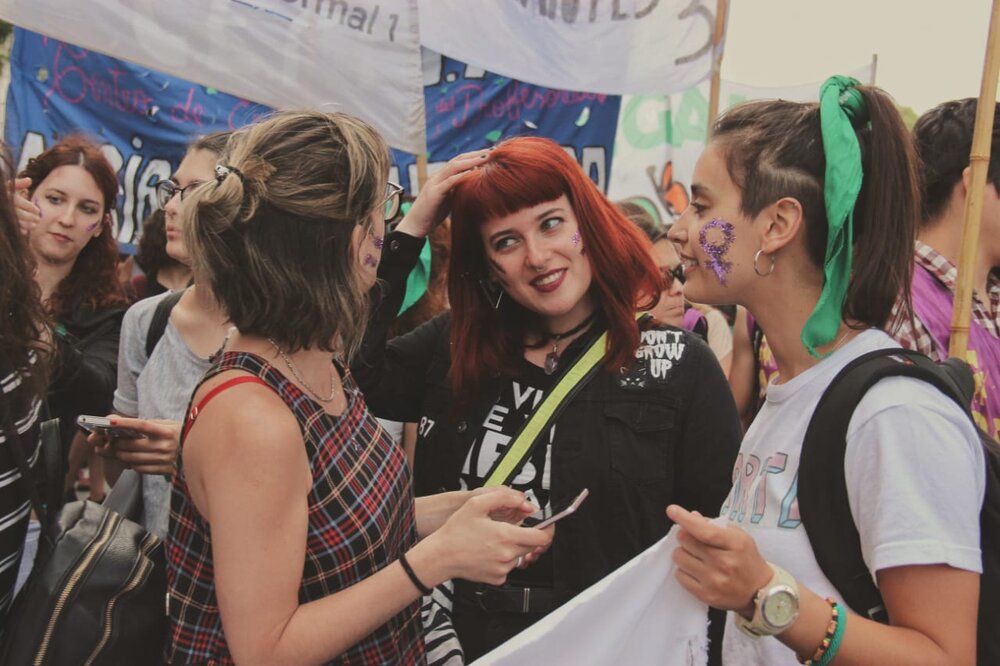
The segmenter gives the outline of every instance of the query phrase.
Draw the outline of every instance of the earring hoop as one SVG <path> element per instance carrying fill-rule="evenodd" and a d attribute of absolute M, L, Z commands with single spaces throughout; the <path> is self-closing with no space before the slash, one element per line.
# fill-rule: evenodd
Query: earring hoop
<path fill-rule="evenodd" d="M 498 310 L 500 304 L 505 290 L 498 286 L 494 289 L 491 288 L 487 281 L 481 279 L 478 281 L 488 303 L 494 310 Z"/>
<path fill-rule="evenodd" d="M 765 254 L 762 248 L 756 252 L 753 261 L 753 269 L 756 274 L 761 277 L 766 277 L 772 274 L 775 268 L 775 259 L 774 254 Z M 768 272 L 764 273 L 760 271 L 758 264 L 759 259 L 762 255 L 767 256 L 770 260 L 770 267 Z"/>

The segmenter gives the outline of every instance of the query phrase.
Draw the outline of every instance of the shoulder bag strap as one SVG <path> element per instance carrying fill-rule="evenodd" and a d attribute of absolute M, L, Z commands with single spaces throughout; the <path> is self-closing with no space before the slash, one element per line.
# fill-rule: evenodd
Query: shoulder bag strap
<path fill-rule="evenodd" d="M 607 336 L 607 331 L 598 336 L 566 371 L 547 394 L 529 418 L 515 435 L 504 453 L 494 464 L 483 483 L 483 487 L 506 485 L 514 478 L 532 452 L 542 439 L 541 435 L 546 432 L 558 418 L 563 408 L 596 373 L 605 355 Z M 639 313 L 635 316 L 638 319 L 647 313 Z"/>

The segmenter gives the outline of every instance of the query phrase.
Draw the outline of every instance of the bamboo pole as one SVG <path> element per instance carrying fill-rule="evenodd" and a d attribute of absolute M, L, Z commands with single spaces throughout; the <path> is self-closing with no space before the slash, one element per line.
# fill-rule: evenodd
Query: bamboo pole
<path fill-rule="evenodd" d="M 872 56 L 872 62 L 871 79 L 868 85 L 875 86 L 876 84 L 876 80 L 878 64 L 878 53 L 874 53 Z"/>
<path fill-rule="evenodd" d="M 418 192 L 422 190 L 425 183 L 426 183 L 428 175 L 428 164 L 426 152 L 417 155 L 416 157 Z"/>
<path fill-rule="evenodd" d="M 721 69 L 723 50 L 720 46 L 724 38 L 728 8 L 728 0 L 717 0 L 714 31 L 712 41 L 712 74 L 710 88 L 708 115 L 707 138 L 711 138 L 711 131 L 718 114 L 721 83 Z"/>
<path fill-rule="evenodd" d="M 970 160 L 971 181 L 966 199 L 965 216 L 951 329 L 949 355 L 964 360 L 967 352 L 971 313 L 972 290 L 986 179 L 990 156 L 992 129 L 995 112 L 998 77 L 1000 73 L 1000 52 L 997 32 L 1000 27 L 1000 0 L 993 0 L 981 89 L 977 107 Z"/>

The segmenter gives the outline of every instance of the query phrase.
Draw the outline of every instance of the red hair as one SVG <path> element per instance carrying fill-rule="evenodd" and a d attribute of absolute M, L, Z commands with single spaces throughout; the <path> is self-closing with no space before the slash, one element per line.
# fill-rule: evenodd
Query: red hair
<path fill-rule="evenodd" d="M 659 297 L 662 278 L 650 255 L 650 242 L 600 191 L 570 155 L 556 143 L 540 137 L 519 137 L 502 142 L 492 151 L 485 164 L 466 176 L 451 192 L 452 254 L 449 272 L 449 296 L 452 309 L 452 394 L 464 401 L 477 394 L 485 381 L 500 374 L 512 374 L 523 353 L 525 331 L 543 331 L 539 316 L 506 297 L 497 310 L 488 303 L 482 287 L 490 276 L 479 225 L 566 195 L 578 220 L 579 229 L 592 269 L 591 294 L 608 321 L 607 368 L 613 372 L 631 363 L 639 343 L 639 331 L 634 312 L 653 307 Z"/>
<path fill-rule="evenodd" d="M 86 306 L 93 310 L 101 308 L 127 304 L 127 299 L 116 275 L 118 252 L 117 244 L 113 236 L 110 213 L 117 199 L 118 180 L 114 169 L 98 147 L 82 136 L 74 135 L 64 139 L 28 162 L 19 176 L 32 178 L 28 196 L 33 196 L 35 189 L 58 167 L 71 165 L 81 167 L 91 175 L 103 197 L 102 232 L 86 244 L 76 259 L 70 273 L 60 283 L 47 304 L 49 311 L 57 318 L 80 306 Z"/>

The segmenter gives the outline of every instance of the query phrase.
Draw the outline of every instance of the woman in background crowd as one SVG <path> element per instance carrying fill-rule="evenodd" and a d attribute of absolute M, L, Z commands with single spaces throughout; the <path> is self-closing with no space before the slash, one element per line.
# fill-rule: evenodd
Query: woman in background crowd
<path fill-rule="evenodd" d="M 96 145 L 77 135 L 61 141 L 28 162 L 21 174 L 22 196 L 37 208 L 38 218 L 28 224 L 28 244 L 36 265 L 35 275 L 46 310 L 53 320 L 58 361 L 47 403 L 53 415 L 59 417 L 64 445 L 68 448 L 69 468 L 65 489 L 71 493 L 80 466 L 89 458 L 91 499 L 102 500 L 105 491 L 101 460 L 86 443 L 85 434 L 78 432 L 74 421 L 79 414 L 103 414 L 109 412 L 116 381 L 119 334 L 127 300 L 116 273 L 118 250 L 114 237 L 111 212 L 117 199 L 118 183 L 115 171 Z"/>

